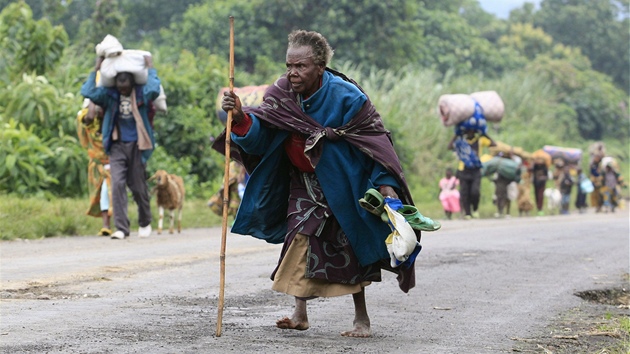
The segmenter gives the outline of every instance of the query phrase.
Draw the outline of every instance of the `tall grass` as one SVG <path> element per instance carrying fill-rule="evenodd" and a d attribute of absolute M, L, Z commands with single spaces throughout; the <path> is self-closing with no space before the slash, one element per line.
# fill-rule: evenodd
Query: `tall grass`
<path fill-rule="evenodd" d="M 432 71 L 418 69 L 411 66 L 395 71 L 373 71 L 365 74 L 356 66 L 345 64 L 339 69 L 357 81 L 371 98 L 382 117 L 386 128 L 391 131 L 396 150 L 400 158 L 415 201 L 422 213 L 433 218 L 441 218 L 443 214 L 438 198 L 438 182 L 447 167 L 457 167 L 457 156 L 446 148 L 453 134 L 453 127 L 444 127 L 437 114 L 437 100 L 444 93 L 468 93 L 485 90 L 496 90 L 505 102 L 505 115 L 501 123 L 491 125 L 489 133 L 494 139 L 513 146 L 520 146 L 526 151 L 532 152 L 546 145 L 555 145 L 583 149 L 583 170 L 588 171 L 588 147 L 592 142 L 580 138 L 577 129 L 577 119 L 573 111 L 559 102 L 550 83 L 532 73 L 522 72 L 508 73 L 499 78 L 489 79 L 482 76 L 454 77 L 439 77 Z M 95 235 L 101 227 L 101 219 L 85 216 L 88 199 L 66 199 L 50 200 L 33 198 L 24 199 L 8 196 L 0 196 L 0 239 L 48 237 L 62 235 Z M 206 205 L 206 198 L 221 182 L 215 181 L 197 189 L 189 188 L 184 214 L 183 228 L 215 226 L 220 225 L 220 218 L 210 212 Z M 630 154 L 627 137 L 622 140 L 604 140 L 609 155 L 617 158 L 627 179 Z M 485 177 L 482 181 L 480 213 L 485 218 L 495 213 L 492 201 L 495 186 Z M 136 209 L 130 201 L 129 212 L 133 231 L 137 226 Z M 152 206 L 154 220 L 157 220 L 157 208 Z M 514 205 L 510 214 L 517 215 Z M 629 196 L 627 188 L 623 195 Z"/>
<path fill-rule="evenodd" d="M 4 195 L 0 197 L 0 240 L 25 239 L 34 239 L 57 236 L 73 236 L 96 235 L 102 226 L 102 219 L 85 215 L 89 203 L 89 199 L 60 199 L 48 200 L 41 198 L 22 198 Z M 206 204 L 206 200 L 198 199 L 190 199 L 184 203 L 182 228 L 195 228 L 217 226 L 221 225 L 221 218 L 210 211 Z M 130 201 L 129 208 L 129 216 L 132 232 L 137 231 L 137 209 L 134 203 Z M 153 218 L 152 226 L 156 229 L 158 217 L 157 208 L 153 202 L 151 206 Z M 168 228 L 168 217 L 165 216 L 165 228 Z M 111 226 L 115 227 L 112 219 Z"/>
<path fill-rule="evenodd" d="M 577 118 L 574 111 L 561 103 L 549 81 L 530 72 L 521 71 L 508 73 L 499 78 L 489 79 L 482 76 L 452 77 L 448 75 L 440 79 L 431 71 L 407 67 L 397 71 L 373 71 L 368 74 L 361 74 L 361 69 L 346 63 L 341 69 L 361 85 L 375 105 L 382 117 L 386 128 L 391 131 L 397 153 L 402 162 L 407 180 L 417 203 L 437 199 L 437 183 L 447 167 L 457 167 L 457 158 L 452 151 L 447 150 L 447 145 L 453 135 L 453 128 L 443 126 L 437 113 L 437 101 L 441 95 L 452 93 L 471 93 L 476 91 L 493 90 L 498 92 L 505 104 L 505 114 L 501 123 L 490 123 L 488 133 L 493 139 L 514 146 L 518 146 L 529 152 L 541 149 L 545 144 L 583 149 L 582 166 L 588 172 L 588 147 L 594 142 L 581 139 L 577 127 Z M 627 137 L 624 141 L 604 139 L 609 155 L 619 159 L 623 174 L 627 174 L 629 157 Z M 490 199 L 495 187 L 485 178 L 482 182 L 482 199 Z"/>

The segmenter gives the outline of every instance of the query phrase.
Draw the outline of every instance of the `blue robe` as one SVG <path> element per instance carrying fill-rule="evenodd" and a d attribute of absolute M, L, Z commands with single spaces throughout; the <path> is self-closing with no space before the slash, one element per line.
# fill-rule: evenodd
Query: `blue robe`
<path fill-rule="evenodd" d="M 389 185 L 399 189 L 398 181 L 379 163 L 342 138 L 333 142 L 327 139 L 323 144 L 321 154 L 315 169 L 315 173 L 323 189 L 327 202 L 345 233 L 361 265 L 365 266 L 389 257 L 384 241 L 391 231 L 387 225 L 378 218 L 360 207 L 358 201 L 368 189 L 384 185 Z M 288 204 L 290 163 L 284 151 L 284 141 L 290 135 L 290 131 L 277 129 L 266 124 L 251 113 L 253 123 L 247 134 L 242 137 L 232 134 L 231 140 L 240 146 L 245 153 L 261 156 L 261 160 L 251 173 L 243 198 L 232 229 L 233 233 L 253 236 L 274 243 L 282 243 L 287 230 L 286 216 Z M 321 88 L 301 104 L 304 113 L 324 127 L 337 128 L 346 124 L 355 116 L 367 101 L 367 97 L 354 85 L 326 71 Z"/>

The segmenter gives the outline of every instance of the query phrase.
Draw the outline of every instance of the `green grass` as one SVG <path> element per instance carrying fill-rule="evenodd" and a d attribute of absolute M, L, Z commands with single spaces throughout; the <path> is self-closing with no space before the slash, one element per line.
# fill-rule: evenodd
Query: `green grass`
<path fill-rule="evenodd" d="M 102 226 L 102 219 L 85 215 L 89 203 L 89 199 L 57 199 L 49 200 L 42 198 L 22 198 L 10 195 L 4 195 L 0 200 L 0 240 L 25 239 L 37 239 L 47 237 L 96 235 Z M 206 199 L 187 199 L 184 206 L 182 228 L 199 228 L 217 226 L 221 226 L 221 218 L 210 211 L 206 204 Z M 416 205 L 423 214 L 434 219 L 443 219 L 444 215 L 441 204 L 438 199 L 437 185 L 433 194 L 414 193 Z M 482 201 L 480 205 L 480 210 L 481 217 L 490 217 L 495 213 L 495 208 L 492 204 L 493 185 L 488 181 L 484 180 L 482 184 Z M 137 209 L 131 198 L 128 209 L 132 231 L 137 229 Z M 151 206 L 153 217 L 153 228 L 157 227 L 158 214 L 157 208 L 153 202 Z M 165 227 L 167 222 L 165 215 Z"/>
<path fill-rule="evenodd" d="M 85 215 L 89 202 L 88 198 L 76 199 L 55 199 L 51 200 L 36 197 L 26 198 L 3 194 L 0 198 L 0 240 L 25 239 L 36 239 L 46 237 L 96 235 L 102 226 L 102 219 Z M 210 211 L 206 204 L 207 199 L 196 199 L 188 198 L 184 204 L 182 228 L 199 228 L 221 226 L 221 218 Z M 436 182 L 434 186 L 410 186 L 417 208 L 423 215 L 438 220 L 444 220 L 445 216 L 441 204 L 438 199 L 439 189 Z M 479 207 L 480 218 L 492 218 L 496 211 L 496 207 L 492 202 L 494 191 L 494 184 L 487 178 L 483 178 L 481 185 L 481 199 Z M 137 230 L 137 209 L 131 197 L 128 209 L 132 231 Z M 153 228 L 157 228 L 157 207 L 152 199 Z M 519 217 L 516 202 L 512 202 L 510 213 L 511 217 Z M 624 199 L 628 199 L 628 189 L 623 190 Z M 575 189 L 572 198 L 571 211 L 575 198 Z M 165 215 L 165 227 L 169 223 Z M 535 215 L 535 211 L 531 211 L 530 216 Z M 535 200 L 532 191 L 531 200 Z M 460 216 L 454 215 L 454 219 Z"/>
<path fill-rule="evenodd" d="M 630 319 L 628 316 L 618 315 L 613 315 L 607 312 L 602 320 L 604 323 L 599 325 L 596 329 L 597 332 L 609 333 L 618 337 L 620 340 L 610 347 L 603 348 L 596 353 L 621 354 L 625 354 L 630 353 Z"/>
<path fill-rule="evenodd" d="M 0 240 L 25 239 L 35 239 L 58 236 L 73 236 L 96 235 L 102 226 L 102 219 L 85 215 L 89 203 L 89 199 L 60 199 L 48 200 L 40 198 L 22 198 L 4 195 L 0 199 Z M 210 211 L 206 204 L 206 200 L 196 199 L 187 200 L 184 204 L 182 228 L 196 228 L 216 226 L 221 226 L 221 218 Z M 134 203 L 130 202 L 128 211 L 132 229 L 137 229 L 137 209 Z M 153 227 L 157 227 L 158 214 L 157 208 L 153 202 L 151 206 L 153 217 Z"/>

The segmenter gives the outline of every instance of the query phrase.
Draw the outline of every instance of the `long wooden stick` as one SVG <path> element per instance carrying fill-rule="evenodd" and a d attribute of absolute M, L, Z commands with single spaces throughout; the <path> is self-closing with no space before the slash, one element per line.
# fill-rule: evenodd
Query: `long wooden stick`
<path fill-rule="evenodd" d="M 227 117 L 225 139 L 225 155 L 223 203 L 222 228 L 222 235 L 220 257 L 220 286 L 216 336 L 220 337 L 222 333 L 222 321 L 224 305 L 225 271 L 225 262 L 226 240 L 230 191 L 229 188 L 229 175 L 231 135 L 232 115 L 232 110 L 227 112 Z M 234 16 L 229 17 L 230 28 L 229 51 L 229 90 L 232 94 L 234 90 Z"/>

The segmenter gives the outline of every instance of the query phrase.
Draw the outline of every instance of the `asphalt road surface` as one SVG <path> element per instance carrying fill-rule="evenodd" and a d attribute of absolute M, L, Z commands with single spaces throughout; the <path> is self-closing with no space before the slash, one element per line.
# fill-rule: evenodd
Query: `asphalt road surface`
<path fill-rule="evenodd" d="M 423 234 L 423 249 L 416 262 L 416 287 L 406 294 L 399 290 L 393 273 L 383 272 L 383 281 L 369 286 L 366 291 L 373 338 L 363 339 L 341 337 L 339 333 L 352 327 L 353 311 L 351 296 L 312 300 L 308 302 L 310 329 L 304 331 L 282 330 L 275 327 L 275 320 L 293 312 L 293 297 L 271 291 L 269 276 L 277 261 L 281 246 L 240 235 L 227 234 L 225 302 L 220 338 L 216 336 L 219 287 L 221 228 L 183 230 L 179 235 L 163 234 L 140 240 L 135 232 L 127 240 L 112 240 L 102 237 L 67 237 L 0 243 L 0 351 L 7 353 L 395 353 L 508 353 L 514 350 L 517 338 L 536 338 L 552 320 L 585 301 L 573 294 L 579 291 L 627 286 L 629 263 L 629 217 L 627 209 L 613 214 L 588 214 L 465 221 L 461 220 L 444 221 L 442 230 Z"/>

